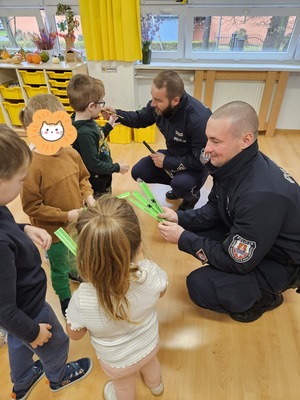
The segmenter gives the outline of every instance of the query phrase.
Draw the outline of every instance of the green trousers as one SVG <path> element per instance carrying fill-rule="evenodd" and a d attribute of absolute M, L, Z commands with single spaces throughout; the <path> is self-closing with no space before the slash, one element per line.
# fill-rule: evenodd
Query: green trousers
<path fill-rule="evenodd" d="M 51 272 L 51 277 L 52 285 L 54 289 L 60 300 L 64 300 L 71 297 L 71 293 L 69 279 L 69 272 L 73 275 L 78 276 L 75 257 L 72 254 L 62 242 L 58 242 L 51 245 L 50 249 L 47 251 L 49 259 Z"/>

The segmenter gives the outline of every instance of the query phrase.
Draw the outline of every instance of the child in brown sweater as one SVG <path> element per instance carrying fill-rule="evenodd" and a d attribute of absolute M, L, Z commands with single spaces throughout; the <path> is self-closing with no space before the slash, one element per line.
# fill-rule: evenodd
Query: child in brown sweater
<path fill-rule="evenodd" d="M 85 204 L 89 207 L 94 205 L 93 191 L 89 182 L 89 174 L 78 152 L 70 146 L 60 148 L 54 155 L 47 155 L 39 153 L 36 148 L 33 148 L 33 159 L 23 186 L 21 197 L 24 211 L 30 218 L 32 225 L 43 228 L 52 236 L 52 244 L 48 252 L 51 271 L 51 278 L 53 287 L 60 300 L 63 316 L 65 314 L 71 295 L 69 279 L 70 267 L 72 263 L 72 258 L 66 247 L 59 240 L 54 233 L 58 228 L 66 226 L 68 222 L 77 217 L 79 212 Z M 44 109 L 54 112 L 65 109 L 56 96 L 49 94 L 35 96 L 30 99 L 27 106 L 20 114 L 21 121 L 25 129 L 32 123 L 33 115 L 37 110 Z"/>

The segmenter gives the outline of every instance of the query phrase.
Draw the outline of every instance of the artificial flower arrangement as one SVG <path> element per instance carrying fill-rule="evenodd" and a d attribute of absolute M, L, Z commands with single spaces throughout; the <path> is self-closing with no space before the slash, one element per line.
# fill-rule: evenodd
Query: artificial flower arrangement
<path fill-rule="evenodd" d="M 49 50 L 53 49 L 57 35 L 56 32 L 53 32 L 50 30 L 44 28 L 39 30 L 39 34 L 35 33 L 30 33 L 28 34 L 32 41 L 34 43 L 38 50 Z"/>
<path fill-rule="evenodd" d="M 66 19 L 63 21 L 57 23 L 57 26 L 59 30 L 58 36 L 64 38 L 64 39 L 69 38 L 74 42 L 76 37 L 74 33 L 75 29 L 79 28 L 79 23 L 78 19 L 75 18 L 74 13 L 72 9 L 69 5 L 59 3 L 57 6 L 57 10 L 56 15 L 61 16 L 61 15 L 65 15 Z"/>
<path fill-rule="evenodd" d="M 150 45 L 158 32 L 159 32 L 160 26 L 162 22 L 162 19 L 157 16 L 155 16 L 151 14 L 146 14 L 146 16 L 141 16 L 141 28 L 142 44 L 146 44 Z"/>

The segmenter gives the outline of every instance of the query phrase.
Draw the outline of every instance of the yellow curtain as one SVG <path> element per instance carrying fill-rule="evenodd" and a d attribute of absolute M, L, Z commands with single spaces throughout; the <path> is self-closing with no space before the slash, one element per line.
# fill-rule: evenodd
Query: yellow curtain
<path fill-rule="evenodd" d="M 80 15 L 85 45 L 87 59 L 91 61 L 110 60 L 126 61 L 130 62 L 142 59 L 141 48 L 140 11 L 140 7 L 139 0 L 80 0 Z"/>

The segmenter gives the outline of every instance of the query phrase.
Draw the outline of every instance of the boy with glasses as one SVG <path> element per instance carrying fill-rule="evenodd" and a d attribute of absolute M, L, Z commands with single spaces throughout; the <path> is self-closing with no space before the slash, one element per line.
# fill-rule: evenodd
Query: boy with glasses
<path fill-rule="evenodd" d="M 90 174 L 90 182 L 94 191 L 94 196 L 98 197 L 107 192 L 111 192 L 112 173 L 119 172 L 123 174 L 129 171 L 129 166 L 122 163 L 114 163 L 111 157 L 110 150 L 106 138 L 116 124 L 117 116 L 111 115 L 106 126 L 100 127 L 95 121 L 105 104 L 103 98 L 105 94 L 104 84 L 101 80 L 82 74 L 77 74 L 71 78 L 67 88 L 67 92 L 71 105 L 75 111 L 71 118 L 74 126 L 77 130 L 78 134 L 77 138 L 73 144 L 73 148 L 77 150 L 81 156 Z"/>

